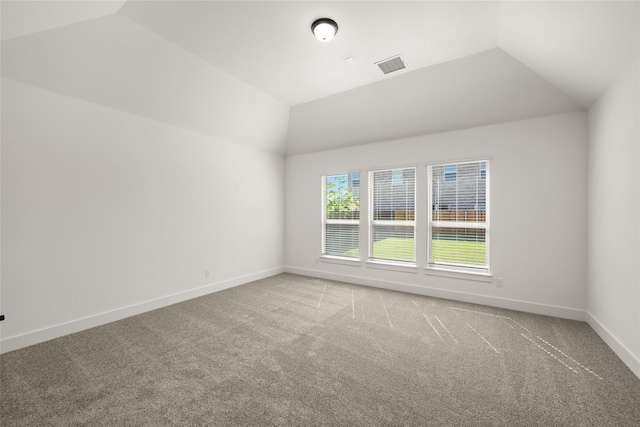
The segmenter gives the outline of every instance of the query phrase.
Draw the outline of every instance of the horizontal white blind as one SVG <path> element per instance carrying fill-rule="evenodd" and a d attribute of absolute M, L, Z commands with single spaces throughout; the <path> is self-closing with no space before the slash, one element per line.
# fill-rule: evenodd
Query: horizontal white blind
<path fill-rule="evenodd" d="M 360 177 L 359 172 L 340 174 L 324 176 L 324 190 L 323 241 L 323 255 L 346 257 L 359 257 L 359 230 L 360 208 Z"/>
<path fill-rule="evenodd" d="M 399 169 L 382 170 L 370 172 L 371 204 L 371 235 L 370 258 L 376 260 L 383 260 L 415 263 L 415 168 L 403 168 Z"/>
<path fill-rule="evenodd" d="M 359 255 L 358 247 L 359 243 L 359 225 L 355 224 L 327 223 L 325 230 L 325 236 L 326 240 L 325 253 L 327 255 L 355 257 Z"/>
<path fill-rule="evenodd" d="M 434 166 L 430 168 L 432 210 L 429 219 L 430 236 L 429 253 L 429 264 L 488 269 L 488 224 L 487 220 L 488 200 L 487 195 L 488 161 L 478 161 Z"/>

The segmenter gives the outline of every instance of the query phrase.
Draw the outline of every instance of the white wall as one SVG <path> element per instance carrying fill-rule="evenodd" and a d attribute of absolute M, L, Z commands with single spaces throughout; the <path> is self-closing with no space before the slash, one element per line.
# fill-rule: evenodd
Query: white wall
<path fill-rule="evenodd" d="M 583 320 L 586 303 L 586 157 L 587 125 L 585 112 L 558 115 L 317 153 L 289 156 L 286 165 L 286 263 L 288 271 L 413 292 Z M 491 159 L 491 269 L 495 278 L 504 278 L 504 288 L 497 288 L 494 283 L 424 274 L 426 237 L 418 237 L 419 273 L 412 273 L 384 270 L 369 267 L 364 263 L 354 266 L 317 261 L 321 247 L 321 175 L 360 170 L 363 184 L 366 171 L 372 168 L 418 164 L 418 209 L 426 209 L 426 163 L 452 161 L 480 157 Z"/>
<path fill-rule="evenodd" d="M 589 136 L 588 169 L 589 175 L 588 198 L 588 320 L 591 325 L 633 370 L 640 378 L 640 139 L 640 71 L 637 60 L 607 91 L 589 111 Z"/>
<path fill-rule="evenodd" d="M 7 319 L 2 324 L 2 351 L 6 351 L 282 271 L 284 252 L 284 158 L 128 113 L 61 95 L 3 78 L 2 83 L 2 266 L 1 308 Z M 212 269 L 211 277 L 204 277 L 206 268 Z"/>

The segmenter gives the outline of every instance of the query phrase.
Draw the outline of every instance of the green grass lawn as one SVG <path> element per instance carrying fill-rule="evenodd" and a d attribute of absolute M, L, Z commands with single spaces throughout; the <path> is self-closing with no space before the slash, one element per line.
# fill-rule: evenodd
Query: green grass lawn
<path fill-rule="evenodd" d="M 376 258 L 390 259 L 404 261 L 414 261 L 414 239 L 400 238 L 388 238 L 373 243 L 373 256 Z M 360 253 L 358 248 L 355 248 L 347 252 L 348 255 L 356 256 Z"/>
<path fill-rule="evenodd" d="M 434 239 L 432 242 L 432 252 L 434 262 L 449 262 L 472 265 L 485 265 L 486 261 L 486 242 L 444 240 L 438 240 Z"/>
<path fill-rule="evenodd" d="M 435 262 L 449 262 L 472 265 L 484 265 L 486 261 L 486 242 L 443 240 L 433 240 L 433 257 Z M 404 261 L 414 261 L 414 239 L 398 238 L 389 238 L 374 242 L 373 253 L 374 258 L 390 259 Z M 354 248 L 345 253 L 346 255 L 355 256 L 359 255 L 359 248 Z"/>

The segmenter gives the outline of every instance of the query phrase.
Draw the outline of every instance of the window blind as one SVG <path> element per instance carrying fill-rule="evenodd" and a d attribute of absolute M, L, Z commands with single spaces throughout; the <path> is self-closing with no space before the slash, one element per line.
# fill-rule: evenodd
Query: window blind
<path fill-rule="evenodd" d="M 370 222 L 370 256 L 371 260 L 406 262 L 415 263 L 415 168 L 395 169 L 372 171 L 369 177 L 371 197 Z"/>
<path fill-rule="evenodd" d="M 430 166 L 429 171 L 431 186 L 430 202 L 432 207 L 429 219 L 429 265 L 444 265 L 488 270 L 489 265 L 488 246 L 488 200 L 487 196 L 488 160 L 462 163 Z"/>
<path fill-rule="evenodd" d="M 324 208 L 323 217 L 323 255 L 358 258 L 359 256 L 360 189 L 360 176 L 359 172 L 329 175 L 323 177 Z"/>

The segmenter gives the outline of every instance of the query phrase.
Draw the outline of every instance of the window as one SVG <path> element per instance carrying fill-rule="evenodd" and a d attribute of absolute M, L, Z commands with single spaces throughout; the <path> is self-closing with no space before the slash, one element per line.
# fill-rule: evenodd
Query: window
<path fill-rule="evenodd" d="M 359 172 L 323 176 L 323 227 L 322 256 L 333 256 L 353 258 L 359 258 L 360 188 L 360 176 Z"/>
<path fill-rule="evenodd" d="M 406 262 L 415 263 L 415 182 L 416 168 L 403 168 L 401 169 L 394 169 L 373 171 L 369 173 L 370 193 L 370 238 L 369 259 L 377 261 Z"/>
<path fill-rule="evenodd" d="M 440 267 L 487 272 L 489 271 L 488 230 L 488 211 L 489 201 L 487 195 L 489 171 L 487 160 L 462 163 L 430 166 L 428 172 L 431 191 L 429 195 L 431 210 L 428 220 L 429 229 L 428 250 L 428 266 L 434 268 Z M 455 179 L 450 178 L 455 172 Z"/>
<path fill-rule="evenodd" d="M 361 176 L 358 171 L 322 176 L 322 257 L 346 260 L 360 260 L 366 246 L 366 255 L 371 267 L 393 268 L 414 267 L 425 262 L 428 269 L 489 275 L 489 189 L 490 165 L 488 160 L 478 160 L 427 166 L 428 192 L 427 196 L 429 209 L 420 217 L 416 216 L 416 167 L 391 168 L 369 171 L 365 180 L 368 198 L 364 211 L 368 221 L 368 230 L 366 238 L 360 236 L 360 188 Z M 426 255 L 416 259 L 416 235 L 418 231 L 420 248 L 427 247 Z M 426 229 L 418 228 L 426 224 Z"/>

